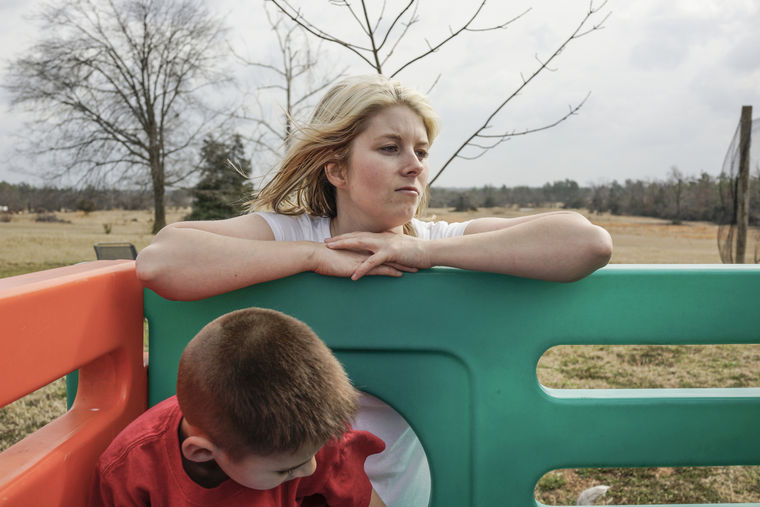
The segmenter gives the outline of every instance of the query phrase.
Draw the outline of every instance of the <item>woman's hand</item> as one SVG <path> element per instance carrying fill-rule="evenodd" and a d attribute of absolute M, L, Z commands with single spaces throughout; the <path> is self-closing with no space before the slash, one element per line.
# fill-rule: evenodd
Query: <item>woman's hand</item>
<path fill-rule="evenodd" d="M 320 274 L 329 276 L 350 277 L 355 280 L 364 275 L 379 275 L 399 277 L 405 272 L 414 272 L 418 269 L 392 262 L 374 262 L 368 263 L 373 256 L 371 251 L 363 248 L 352 249 L 348 248 L 343 249 L 321 244 L 316 244 L 313 256 L 314 266 L 312 270 Z M 361 272 L 361 276 L 356 276 L 357 272 Z"/>
<path fill-rule="evenodd" d="M 364 250 L 353 251 L 348 249 L 344 250 L 330 248 L 322 244 L 315 244 L 312 260 L 313 264 L 312 271 L 321 275 L 350 277 L 354 280 L 358 279 L 355 274 L 372 256 L 371 252 Z M 411 272 L 418 270 L 394 263 L 374 264 L 362 270 L 362 275 L 401 276 L 404 271 Z"/>
<path fill-rule="evenodd" d="M 424 241 L 411 236 L 387 232 L 383 233 L 353 232 L 326 239 L 325 244 L 328 249 L 337 252 L 362 254 L 366 257 L 356 268 L 351 275 L 352 280 L 356 280 L 367 274 L 386 274 L 376 272 L 382 269 L 391 268 L 397 272 L 396 276 L 400 276 L 402 271 L 411 272 L 431 267 L 431 260 L 424 247 Z"/>

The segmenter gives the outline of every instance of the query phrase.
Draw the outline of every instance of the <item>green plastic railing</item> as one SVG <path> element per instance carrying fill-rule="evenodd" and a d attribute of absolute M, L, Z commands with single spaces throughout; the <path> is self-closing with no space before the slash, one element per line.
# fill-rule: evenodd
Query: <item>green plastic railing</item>
<path fill-rule="evenodd" d="M 371 277 L 356 281 L 303 274 L 195 302 L 170 302 L 146 290 L 145 313 L 150 327 L 149 405 L 174 394 L 178 359 L 185 344 L 203 325 L 223 313 L 249 306 L 272 307 L 305 321 L 333 348 L 358 387 L 386 401 L 407 419 L 424 445 L 432 472 L 432 506 L 441 507 L 535 505 L 534 485 L 545 472 L 559 468 L 610 467 L 760 465 L 760 389 L 554 390 L 539 385 L 535 365 L 546 350 L 559 344 L 760 344 L 760 313 L 757 301 L 760 266 L 608 266 L 580 282 L 561 284 L 449 269 L 434 269 L 398 278 Z"/>

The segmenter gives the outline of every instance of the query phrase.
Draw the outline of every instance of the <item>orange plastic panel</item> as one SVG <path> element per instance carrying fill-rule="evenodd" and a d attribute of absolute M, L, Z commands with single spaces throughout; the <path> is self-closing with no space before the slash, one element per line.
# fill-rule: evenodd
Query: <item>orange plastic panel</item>
<path fill-rule="evenodd" d="M 4 406 L 79 368 L 79 382 L 76 400 L 68 412 L 0 454 L 0 506 L 78 506 L 86 503 L 96 459 L 119 431 L 146 408 L 147 376 L 143 361 L 143 311 L 142 289 L 135 276 L 134 261 L 97 261 L 0 280 L 0 337 L 3 349 L 0 355 L 0 406 Z"/>

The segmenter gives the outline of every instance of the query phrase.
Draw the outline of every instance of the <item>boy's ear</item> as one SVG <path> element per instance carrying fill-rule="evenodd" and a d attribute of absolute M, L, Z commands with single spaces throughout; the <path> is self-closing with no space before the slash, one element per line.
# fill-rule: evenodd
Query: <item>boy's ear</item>
<path fill-rule="evenodd" d="M 216 447 L 206 436 L 194 435 L 193 436 L 189 436 L 182 441 L 181 449 L 183 456 L 190 461 L 197 462 L 205 462 L 214 459 L 216 450 Z"/>
<path fill-rule="evenodd" d="M 337 188 L 344 188 L 347 182 L 346 179 L 346 173 L 344 165 L 337 162 L 328 162 L 325 166 L 324 170 L 327 178 L 330 183 Z"/>

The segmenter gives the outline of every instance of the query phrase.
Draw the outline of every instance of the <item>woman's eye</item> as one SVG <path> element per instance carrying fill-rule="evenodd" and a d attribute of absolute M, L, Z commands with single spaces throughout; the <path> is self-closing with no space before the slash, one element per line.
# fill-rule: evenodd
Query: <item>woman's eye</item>
<path fill-rule="evenodd" d="M 381 150 L 387 152 L 395 152 L 397 151 L 397 147 L 394 145 L 387 145 L 389 146 L 385 146 L 381 147 Z"/>
<path fill-rule="evenodd" d="M 416 152 L 419 159 L 424 159 L 428 157 L 428 152 L 425 150 L 417 150 L 417 152 Z"/>

